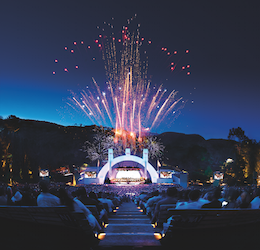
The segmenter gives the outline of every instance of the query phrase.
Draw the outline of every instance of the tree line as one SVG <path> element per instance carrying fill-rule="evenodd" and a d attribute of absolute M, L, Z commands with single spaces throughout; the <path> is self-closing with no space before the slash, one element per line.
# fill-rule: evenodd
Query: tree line
<path fill-rule="evenodd" d="M 19 182 L 37 182 L 39 179 L 39 169 L 47 168 L 53 170 L 66 165 L 73 166 L 73 164 L 79 166 L 85 163 L 96 165 L 98 161 L 101 167 L 103 162 L 107 157 L 107 146 L 114 148 L 115 154 L 123 154 L 124 150 L 121 144 L 114 144 L 113 137 L 113 133 L 108 129 L 95 126 L 85 127 L 66 127 L 54 125 L 31 122 L 26 121 L 25 125 L 22 120 L 14 116 L 10 116 L 6 119 L 0 118 L 0 154 L 1 158 L 0 169 L 0 181 L 8 183 L 12 180 Z M 260 144 L 256 140 L 248 138 L 240 127 L 230 129 L 228 136 L 229 140 L 235 141 L 234 146 L 230 147 L 233 156 L 233 160 L 228 162 L 221 162 L 221 155 L 223 158 L 223 153 L 213 155 L 214 149 L 207 151 L 207 148 L 197 145 L 186 147 L 186 151 L 181 159 L 184 157 L 183 163 L 184 169 L 186 164 L 192 164 L 193 168 L 190 172 L 190 179 L 205 182 L 211 177 L 216 168 L 224 173 L 225 182 L 232 185 L 256 184 L 260 170 Z M 149 148 L 149 153 L 154 154 L 149 156 L 149 160 L 153 161 L 155 167 L 157 159 L 161 158 L 161 163 L 175 161 L 168 153 L 168 159 L 164 159 L 171 145 L 163 145 L 163 141 L 159 141 L 153 136 L 146 138 L 142 143 Z M 140 147 L 137 140 L 135 150 Z M 36 124 L 41 128 L 35 129 Z M 141 155 L 141 151 L 136 153 Z M 181 148 L 175 149 L 181 151 Z"/>

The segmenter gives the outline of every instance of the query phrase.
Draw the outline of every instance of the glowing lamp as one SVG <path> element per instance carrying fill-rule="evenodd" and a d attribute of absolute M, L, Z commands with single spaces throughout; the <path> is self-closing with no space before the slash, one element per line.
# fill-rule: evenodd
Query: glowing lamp
<path fill-rule="evenodd" d="M 163 236 L 159 233 L 154 233 L 154 236 L 156 240 L 160 240 L 162 237 Z"/>
<path fill-rule="evenodd" d="M 229 157 L 226 161 L 226 163 L 232 163 L 234 160 L 230 158 Z"/>
<path fill-rule="evenodd" d="M 76 42 L 72 43 L 75 45 L 78 43 Z"/>
<path fill-rule="evenodd" d="M 100 233 L 99 235 L 98 233 L 98 238 L 99 240 L 103 240 L 105 238 L 106 234 L 107 233 Z"/>

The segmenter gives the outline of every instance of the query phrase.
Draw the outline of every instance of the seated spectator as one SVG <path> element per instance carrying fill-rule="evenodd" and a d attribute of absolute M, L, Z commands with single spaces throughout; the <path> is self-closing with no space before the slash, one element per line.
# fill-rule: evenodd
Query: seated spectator
<path fill-rule="evenodd" d="M 210 199 L 210 202 L 205 204 L 200 207 L 202 208 L 222 208 L 222 202 L 218 200 L 221 198 L 221 190 L 220 188 L 216 188 L 212 193 L 212 195 Z"/>
<path fill-rule="evenodd" d="M 248 192 L 245 191 L 241 193 L 240 198 L 241 198 L 241 202 L 239 203 L 237 207 L 240 208 L 251 208 L 250 198 L 250 194 L 249 196 Z"/>
<path fill-rule="evenodd" d="M 108 199 L 106 194 L 104 193 L 102 193 L 101 196 L 101 198 L 97 199 L 104 204 L 105 203 L 109 204 L 108 205 L 108 207 L 109 211 L 107 212 L 111 213 L 113 210 L 115 206 L 114 205 L 112 201 L 113 200 Z"/>
<path fill-rule="evenodd" d="M 202 199 L 207 200 L 209 202 L 211 200 L 212 196 L 212 190 L 209 190 L 202 195 Z"/>
<path fill-rule="evenodd" d="M 76 196 L 78 200 L 79 200 L 85 205 L 93 205 L 97 207 L 98 214 L 98 218 L 96 218 L 98 221 L 107 223 L 108 222 L 108 218 L 106 210 L 105 210 L 103 205 L 97 198 L 95 193 L 91 192 L 90 192 L 88 196 L 86 190 L 84 187 L 79 187 L 79 188 L 76 192 Z"/>
<path fill-rule="evenodd" d="M 199 199 L 201 195 L 201 191 L 197 189 L 193 190 L 191 190 L 189 194 L 189 201 L 187 202 L 178 203 L 176 207 L 176 209 L 200 209 L 201 207 L 204 203 L 199 200 Z"/>
<path fill-rule="evenodd" d="M 141 201 L 143 201 L 143 199 L 145 199 L 148 193 L 146 192 L 141 192 L 141 194 L 140 195 L 136 197 L 135 201 L 138 206 L 139 206 Z"/>
<path fill-rule="evenodd" d="M 22 195 L 21 205 L 24 206 L 37 206 L 37 202 L 35 197 L 34 196 L 32 191 L 28 185 L 24 186 L 26 187 L 23 187 L 21 191 Z"/>
<path fill-rule="evenodd" d="M 179 196 L 179 198 L 176 204 L 176 205 L 175 209 L 179 209 L 180 206 L 182 206 L 188 202 L 189 202 L 189 194 L 191 190 L 183 190 Z"/>
<path fill-rule="evenodd" d="M 5 187 L 4 186 L 0 186 L 0 205 L 7 205 L 7 196 L 5 191 Z"/>
<path fill-rule="evenodd" d="M 163 199 L 159 201 L 158 202 L 155 208 L 154 213 L 152 218 L 151 223 L 155 223 L 157 220 L 159 213 L 160 209 L 160 205 L 163 204 L 176 204 L 178 200 L 177 199 L 178 192 L 177 188 L 173 187 L 169 187 L 167 190 L 166 194 L 166 198 Z"/>
<path fill-rule="evenodd" d="M 155 207 L 157 202 L 163 198 L 163 196 L 159 193 L 158 189 L 157 191 L 153 192 L 153 197 L 149 198 L 145 204 L 146 214 L 150 216 L 152 215 L 153 211 L 153 210 Z"/>
<path fill-rule="evenodd" d="M 100 232 L 101 230 L 101 228 L 96 218 L 92 215 L 91 211 L 87 208 L 86 207 L 81 201 L 76 198 L 73 199 L 67 192 L 65 189 L 66 188 L 60 188 L 59 191 L 60 202 L 61 204 L 66 206 L 72 211 L 84 213 L 89 223 L 89 224 L 94 232 Z"/>
<path fill-rule="evenodd" d="M 99 202 L 97 200 L 93 199 L 87 195 L 86 189 L 83 187 L 79 187 L 77 191 L 76 192 L 76 197 L 85 205 L 94 205 L 96 206 L 98 211 L 100 212 L 102 208 L 99 206 Z"/>
<path fill-rule="evenodd" d="M 238 196 L 238 192 L 237 189 L 233 188 L 234 187 L 230 187 L 226 190 L 225 195 L 225 203 L 228 203 L 222 207 L 225 208 L 236 208 L 237 206 L 236 200 Z"/>
<path fill-rule="evenodd" d="M 7 198 L 7 205 L 13 205 L 13 203 L 11 199 L 13 195 L 12 189 L 9 185 L 6 190 Z"/>
<path fill-rule="evenodd" d="M 50 193 L 49 190 L 49 184 L 50 184 L 49 180 L 42 180 L 39 182 L 39 186 L 41 190 L 41 193 L 38 195 L 37 200 L 37 205 L 40 206 L 47 207 L 58 206 L 62 205 L 60 203 L 60 199 L 56 196 Z"/>
<path fill-rule="evenodd" d="M 12 205 L 14 205 L 21 206 L 22 204 L 22 197 L 23 197 L 19 189 L 17 188 L 15 188 L 16 192 L 15 190 L 13 197 L 12 195 L 11 200 Z"/>
<path fill-rule="evenodd" d="M 115 206 L 119 206 L 121 202 L 120 198 L 114 195 L 112 198 L 112 201 Z"/>
<path fill-rule="evenodd" d="M 254 191 L 254 195 L 255 197 L 251 202 L 251 208 L 254 209 L 259 209 L 260 203 L 260 189 L 258 188 Z"/>
<path fill-rule="evenodd" d="M 96 201 L 98 205 L 96 206 L 98 206 L 98 210 L 100 210 L 100 211 L 104 209 L 104 206 L 102 202 L 101 201 L 100 202 L 96 193 L 91 191 L 91 193 L 90 191 L 88 195 L 89 197 L 90 198 Z"/>

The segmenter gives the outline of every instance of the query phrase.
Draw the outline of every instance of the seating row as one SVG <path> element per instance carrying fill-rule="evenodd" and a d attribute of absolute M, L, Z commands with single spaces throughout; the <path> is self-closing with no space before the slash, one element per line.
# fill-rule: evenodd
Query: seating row
<path fill-rule="evenodd" d="M 95 234 L 89 224 L 88 221 L 83 213 L 73 212 L 69 210 L 66 206 L 49 207 L 29 206 L 0 206 L 0 220 L 7 221 L 15 226 L 16 222 L 23 222 L 25 226 L 29 224 L 31 225 L 31 227 L 37 228 L 36 225 L 48 225 L 52 227 L 56 227 L 57 229 L 62 228 L 63 230 L 67 228 L 68 231 L 74 232 L 78 232 L 84 236 L 84 238 L 89 240 L 94 245 L 98 244 L 98 235 Z M 96 206 L 88 205 L 87 209 L 88 207 L 94 216 L 97 211 Z"/>

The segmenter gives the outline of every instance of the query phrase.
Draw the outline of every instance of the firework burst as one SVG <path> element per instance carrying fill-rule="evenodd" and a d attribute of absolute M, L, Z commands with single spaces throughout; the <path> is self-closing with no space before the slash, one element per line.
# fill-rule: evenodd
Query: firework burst
<path fill-rule="evenodd" d="M 79 96 L 72 92 L 72 96 L 71 100 L 73 105 L 78 108 L 90 119 L 92 123 L 104 126 L 110 126 L 114 128 L 115 136 L 114 141 L 117 142 L 119 138 L 123 139 L 125 146 L 127 143 L 136 144 L 136 139 L 141 143 L 143 135 L 156 129 L 169 115 L 173 118 L 184 105 L 183 97 L 175 98 L 178 92 L 174 90 L 169 92 L 161 85 L 157 88 L 153 86 L 147 76 L 148 68 L 148 57 L 144 51 L 144 60 L 141 56 L 140 48 L 145 44 L 150 45 L 152 41 L 146 41 L 140 34 L 139 30 L 140 24 L 132 34 L 125 25 L 121 31 L 122 37 L 116 39 L 113 32 L 108 36 L 100 34 L 95 43 L 102 52 L 102 58 L 104 63 L 107 80 L 105 89 L 101 89 L 97 82 L 92 77 L 94 89 L 87 88 L 81 91 Z M 175 69 L 176 65 L 171 65 L 171 70 Z M 118 44 L 122 49 L 117 49 Z M 64 50 L 69 50 L 66 46 Z M 74 50 L 69 52 L 74 54 Z M 68 68 L 64 71 L 68 72 Z"/>

